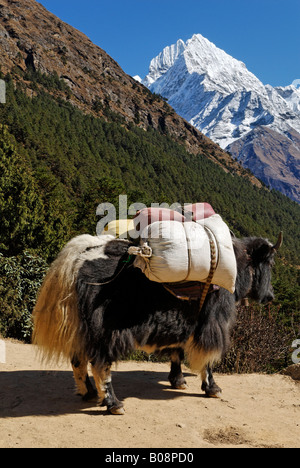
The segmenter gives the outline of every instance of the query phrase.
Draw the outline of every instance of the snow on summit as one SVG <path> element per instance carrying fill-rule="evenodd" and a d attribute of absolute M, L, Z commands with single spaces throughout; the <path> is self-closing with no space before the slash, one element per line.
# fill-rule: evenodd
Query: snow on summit
<path fill-rule="evenodd" d="M 300 133 L 300 91 L 294 86 L 283 88 L 274 88 L 269 85 L 265 85 L 253 74 L 249 71 L 244 63 L 232 57 L 198 33 L 185 42 L 180 39 L 174 44 L 163 49 L 161 53 L 151 61 L 148 74 L 142 82 L 152 91 L 166 98 L 175 111 L 224 148 L 238 139 L 244 136 L 254 128 L 263 125 L 281 133 L 286 133 L 292 128 Z"/>

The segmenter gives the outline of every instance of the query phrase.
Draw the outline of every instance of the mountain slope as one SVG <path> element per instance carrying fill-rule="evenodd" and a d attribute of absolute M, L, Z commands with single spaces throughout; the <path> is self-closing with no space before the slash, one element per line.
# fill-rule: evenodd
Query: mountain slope
<path fill-rule="evenodd" d="M 7 72 L 7 103 L 0 106 L 0 121 L 6 125 L 9 133 L 4 146 L 13 145 L 28 167 L 37 184 L 43 207 L 41 215 L 49 229 L 43 231 L 43 240 L 32 239 L 23 245 L 12 246 L 11 239 L 7 239 L 7 250 L 11 256 L 18 253 L 25 247 L 41 252 L 47 258 L 52 258 L 63 243 L 73 235 L 83 232 L 95 233 L 96 220 L 95 211 L 98 204 L 106 201 L 118 206 L 118 194 L 127 193 L 129 202 L 162 203 L 209 201 L 238 235 L 261 235 L 275 240 L 279 230 L 289 226 L 285 236 L 285 254 L 287 258 L 296 258 L 300 249 L 297 234 L 298 206 L 276 192 L 269 191 L 216 144 L 203 135 L 184 119 L 178 116 L 166 102 L 130 77 L 103 51 L 82 34 L 61 21 L 33 0 L 0 0 L 0 51 L 3 57 L 1 79 Z"/>
<path fill-rule="evenodd" d="M 285 169 L 285 182 L 282 184 L 276 173 L 276 164 L 271 176 L 265 177 L 262 171 L 256 173 L 255 168 L 262 161 L 256 153 L 255 164 L 251 166 L 240 152 L 236 150 L 237 146 L 233 143 L 246 136 L 255 128 L 263 126 L 279 134 L 272 133 L 277 141 L 282 134 L 291 141 L 292 150 L 300 151 L 298 140 L 300 136 L 300 91 L 293 86 L 282 88 L 273 88 L 269 85 L 264 86 L 262 82 L 246 69 L 245 64 L 235 59 L 198 34 L 193 37 L 185 43 L 181 39 L 174 45 L 167 47 L 155 58 L 151 61 L 148 74 L 143 82 L 147 86 L 154 92 L 163 95 L 178 113 L 216 142 L 223 148 L 228 150 L 267 184 L 280 190 L 295 200 L 300 201 L 300 195 L 294 184 L 295 176 L 298 172 L 300 160 L 294 154 L 290 154 L 286 144 L 285 158 L 294 161 L 294 166 L 287 165 Z M 273 157 L 267 152 L 264 159 L 268 156 L 267 166 L 273 166 Z M 296 138 L 289 138 L 292 131 Z M 242 148 L 242 141 L 237 147 Z M 247 138 L 248 146 L 251 139 Z"/>
<path fill-rule="evenodd" d="M 249 174 L 225 152 L 180 116 L 162 99 L 149 92 L 147 88 L 126 74 L 106 52 L 94 44 L 82 33 L 59 19 L 34 0 L 0 0 L 0 54 L 6 59 L 1 62 L 1 69 L 4 74 L 11 73 L 15 80 L 23 81 L 29 95 L 34 93 L 28 80 L 28 71 L 38 72 L 42 78 L 51 76 L 60 80 L 60 90 L 56 89 L 54 94 L 59 95 L 85 112 L 104 117 L 108 120 L 122 120 L 125 125 L 134 124 L 146 130 L 149 126 L 161 132 L 170 134 L 190 152 L 196 154 L 204 148 L 212 160 L 223 166 L 225 170 L 234 170 L 249 178 Z M 260 185 L 259 181 L 252 177 L 253 183 Z"/>
<path fill-rule="evenodd" d="M 0 107 L 0 121 L 5 124 L 13 137 L 12 142 L 25 160 L 24 164 L 30 167 L 39 187 L 45 207 L 45 222 L 51 229 L 51 240 L 43 242 L 37 239 L 32 246 L 44 249 L 52 254 L 59 244 L 63 244 L 67 238 L 80 232 L 95 232 L 96 222 L 95 212 L 98 203 L 111 202 L 118 208 L 118 194 L 128 194 L 128 205 L 135 202 L 152 203 L 187 203 L 202 200 L 209 201 L 230 225 L 237 235 L 261 235 L 274 239 L 282 228 L 285 232 L 285 248 L 294 256 L 298 249 L 297 224 L 300 214 L 300 207 L 279 193 L 260 188 L 233 172 L 227 172 L 208 158 L 206 150 L 195 155 L 190 154 L 171 137 L 151 129 L 145 131 L 137 127 L 126 128 L 118 122 L 107 122 L 103 119 L 85 114 L 71 105 L 42 91 L 32 98 L 25 95 L 22 89 L 10 80 L 7 84 L 7 104 Z"/>
<path fill-rule="evenodd" d="M 291 129 L 289 133 L 289 137 L 274 131 L 267 127 L 259 126 L 243 137 L 237 140 L 228 147 L 229 151 L 236 156 L 245 167 L 250 167 L 255 174 L 268 185 L 283 192 L 292 199 L 299 201 L 300 187 L 300 134 Z"/>

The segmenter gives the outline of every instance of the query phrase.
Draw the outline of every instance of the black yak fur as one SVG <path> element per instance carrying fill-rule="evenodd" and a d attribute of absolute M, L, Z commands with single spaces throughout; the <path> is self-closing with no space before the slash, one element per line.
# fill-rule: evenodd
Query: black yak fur
<path fill-rule="evenodd" d="M 128 263 L 128 248 L 131 242 L 107 237 L 107 241 L 102 246 L 101 256 L 97 254 L 98 245 L 92 245 L 85 250 L 86 260 L 78 263 L 78 268 L 73 267 L 73 288 L 68 295 L 75 300 L 64 313 L 65 317 L 71 316 L 70 324 L 65 323 L 65 338 L 53 333 L 52 343 L 43 334 L 42 317 L 55 312 L 43 310 L 42 304 L 36 306 L 34 339 L 37 344 L 41 345 L 49 356 L 56 353 L 67 355 L 71 359 L 78 390 L 85 399 L 95 395 L 87 375 L 87 363 L 91 362 L 99 399 L 113 414 L 123 414 L 123 405 L 116 399 L 112 386 L 109 366 L 135 350 L 139 349 L 151 352 L 164 350 L 170 353 L 171 362 L 170 383 L 177 388 L 184 388 L 185 384 L 180 365 L 185 353 L 192 369 L 200 373 L 202 377 L 202 389 L 210 396 L 215 396 L 221 391 L 214 381 L 210 367 L 224 355 L 230 343 L 230 332 L 236 320 L 236 304 L 246 296 L 260 302 L 269 302 L 274 298 L 271 283 L 271 267 L 275 252 L 274 248 L 267 240 L 259 238 L 233 239 L 238 271 L 234 295 L 222 288 L 208 295 L 200 312 L 198 300 L 188 301 L 178 299 L 172 295 L 160 284 L 148 280 L 140 269 L 134 267 L 131 259 Z M 48 328 L 51 328 L 51 318 L 47 317 Z M 46 277 L 48 292 L 51 285 Z M 63 339 L 67 343 L 64 350 Z M 70 334 L 70 327 L 75 330 Z M 70 319 L 63 318 L 66 323 Z M 76 265 L 76 258 L 72 261 Z M 55 268 L 59 268 L 59 261 Z"/>

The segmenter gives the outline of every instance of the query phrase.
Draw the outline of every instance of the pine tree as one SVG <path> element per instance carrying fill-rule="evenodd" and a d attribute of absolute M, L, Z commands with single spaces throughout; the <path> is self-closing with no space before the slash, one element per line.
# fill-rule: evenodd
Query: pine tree
<path fill-rule="evenodd" d="M 27 248 L 32 249 L 37 248 L 44 232 L 44 209 L 43 202 L 39 194 L 38 188 L 29 166 L 23 158 L 17 154 L 11 138 L 5 126 L 0 125 L 0 217 L 1 221 L 0 234 L 0 250 L 7 255 L 16 255 Z"/>

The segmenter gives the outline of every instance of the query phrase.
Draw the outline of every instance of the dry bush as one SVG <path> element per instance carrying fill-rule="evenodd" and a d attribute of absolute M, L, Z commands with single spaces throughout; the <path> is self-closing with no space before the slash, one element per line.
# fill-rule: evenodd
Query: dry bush
<path fill-rule="evenodd" d="M 232 333 L 231 345 L 230 349 L 220 364 L 216 366 L 215 370 L 226 373 L 231 372 L 242 373 L 265 372 L 269 373 L 278 371 L 292 363 L 291 358 L 292 353 L 291 346 L 293 339 L 295 339 L 295 333 L 292 328 L 284 323 L 284 318 L 279 315 L 279 309 L 271 306 L 267 307 L 251 306 L 238 308 L 237 321 Z"/>

